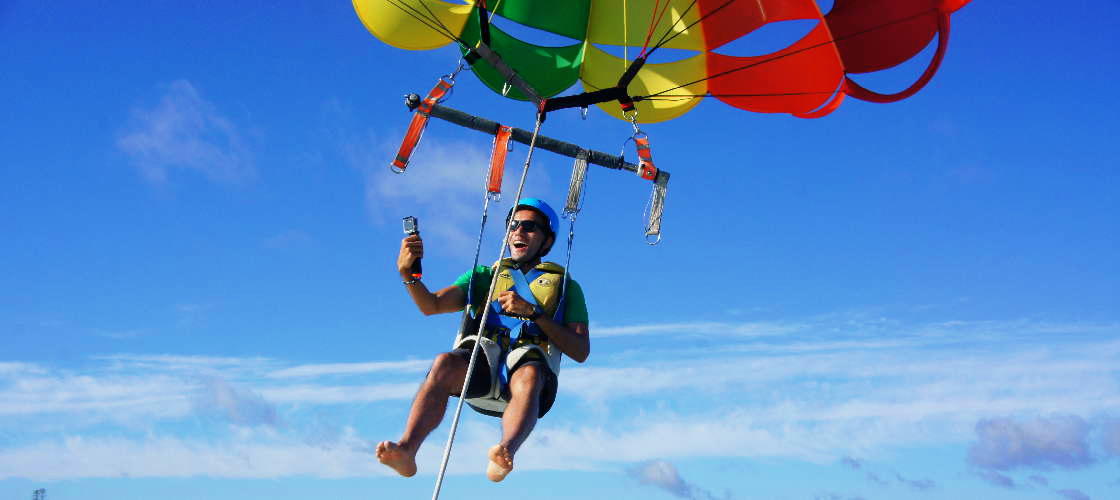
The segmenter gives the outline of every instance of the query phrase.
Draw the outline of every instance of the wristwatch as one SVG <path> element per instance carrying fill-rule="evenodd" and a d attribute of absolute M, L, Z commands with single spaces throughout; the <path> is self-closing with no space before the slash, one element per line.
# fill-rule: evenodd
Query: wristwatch
<path fill-rule="evenodd" d="M 536 307 L 534 307 L 534 313 L 531 315 L 526 318 L 531 321 L 537 321 L 542 315 L 543 317 L 543 310 L 540 309 Z"/>

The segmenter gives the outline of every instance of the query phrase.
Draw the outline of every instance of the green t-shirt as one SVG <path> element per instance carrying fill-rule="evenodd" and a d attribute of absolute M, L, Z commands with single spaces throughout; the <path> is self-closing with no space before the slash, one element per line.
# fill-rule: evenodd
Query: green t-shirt
<path fill-rule="evenodd" d="M 579 284 L 574 279 L 568 281 L 564 301 L 566 305 L 564 319 L 564 323 L 579 323 L 588 324 L 588 313 L 584 294 Z M 474 269 L 473 292 L 471 296 L 477 298 L 486 297 L 493 276 L 491 267 L 480 265 Z M 454 284 L 467 294 L 468 283 L 471 283 L 471 271 L 467 271 L 457 278 Z"/>

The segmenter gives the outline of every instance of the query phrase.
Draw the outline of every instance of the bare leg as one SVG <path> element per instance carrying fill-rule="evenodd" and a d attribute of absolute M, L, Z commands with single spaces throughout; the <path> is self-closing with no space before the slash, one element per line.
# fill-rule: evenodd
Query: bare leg
<path fill-rule="evenodd" d="M 503 436 L 501 442 L 490 449 L 488 453 L 489 460 L 487 475 L 489 479 L 496 482 L 502 480 L 512 471 L 514 455 L 533 429 L 538 419 L 540 393 L 544 385 L 542 369 L 535 364 L 520 366 L 512 375 L 510 381 L 511 399 L 504 412 L 502 419 Z"/>
<path fill-rule="evenodd" d="M 419 390 L 413 402 L 404 432 L 398 442 L 384 441 L 377 445 L 376 456 L 380 462 L 392 468 L 403 476 L 410 477 L 416 473 L 415 455 L 422 442 L 440 423 L 444 415 L 449 397 L 460 393 L 466 373 L 468 360 L 451 353 L 442 353 L 436 357 L 431 370 Z"/>

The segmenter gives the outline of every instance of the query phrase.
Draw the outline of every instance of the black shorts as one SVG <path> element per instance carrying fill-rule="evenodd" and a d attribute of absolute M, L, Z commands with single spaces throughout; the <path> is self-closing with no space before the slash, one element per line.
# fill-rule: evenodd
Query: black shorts
<path fill-rule="evenodd" d="M 511 374 L 523 366 L 536 364 L 543 375 L 544 383 L 540 393 L 538 417 L 543 417 L 551 408 L 554 404 L 558 388 L 558 378 L 552 371 L 545 360 L 539 357 L 525 356 L 511 370 Z M 485 396 L 489 393 L 491 385 L 489 364 L 485 355 L 479 350 L 473 372 L 471 376 L 466 395 L 468 399 Z M 451 354 L 459 357 L 469 363 L 471 348 L 460 348 L 451 351 Z M 509 389 L 508 385 L 500 388 L 507 401 L 509 397 Z"/>

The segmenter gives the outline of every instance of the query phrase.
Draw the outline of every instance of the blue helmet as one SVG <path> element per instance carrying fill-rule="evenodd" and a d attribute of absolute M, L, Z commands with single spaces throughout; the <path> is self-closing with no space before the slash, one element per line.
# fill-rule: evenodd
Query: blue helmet
<path fill-rule="evenodd" d="M 509 217 L 512 217 L 514 211 L 521 208 L 527 208 L 536 211 L 545 217 L 548 221 L 551 233 L 554 237 L 558 233 L 559 227 L 559 219 L 556 212 L 543 200 L 536 198 L 521 198 L 516 205 L 510 212 Z"/>
<path fill-rule="evenodd" d="M 513 213 L 518 209 L 524 208 L 532 210 L 542 215 L 548 220 L 548 224 L 552 240 L 548 243 L 546 247 L 542 247 L 537 256 L 538 258 L 548 254 L 555 242 L 559 227 L 559 219 L 556 212 L 543 200 L 536 198 L 523 198 L 518 201 L 515 207 L 511 208 L 507 218 L 507 223 L 513 217 Z"/>

